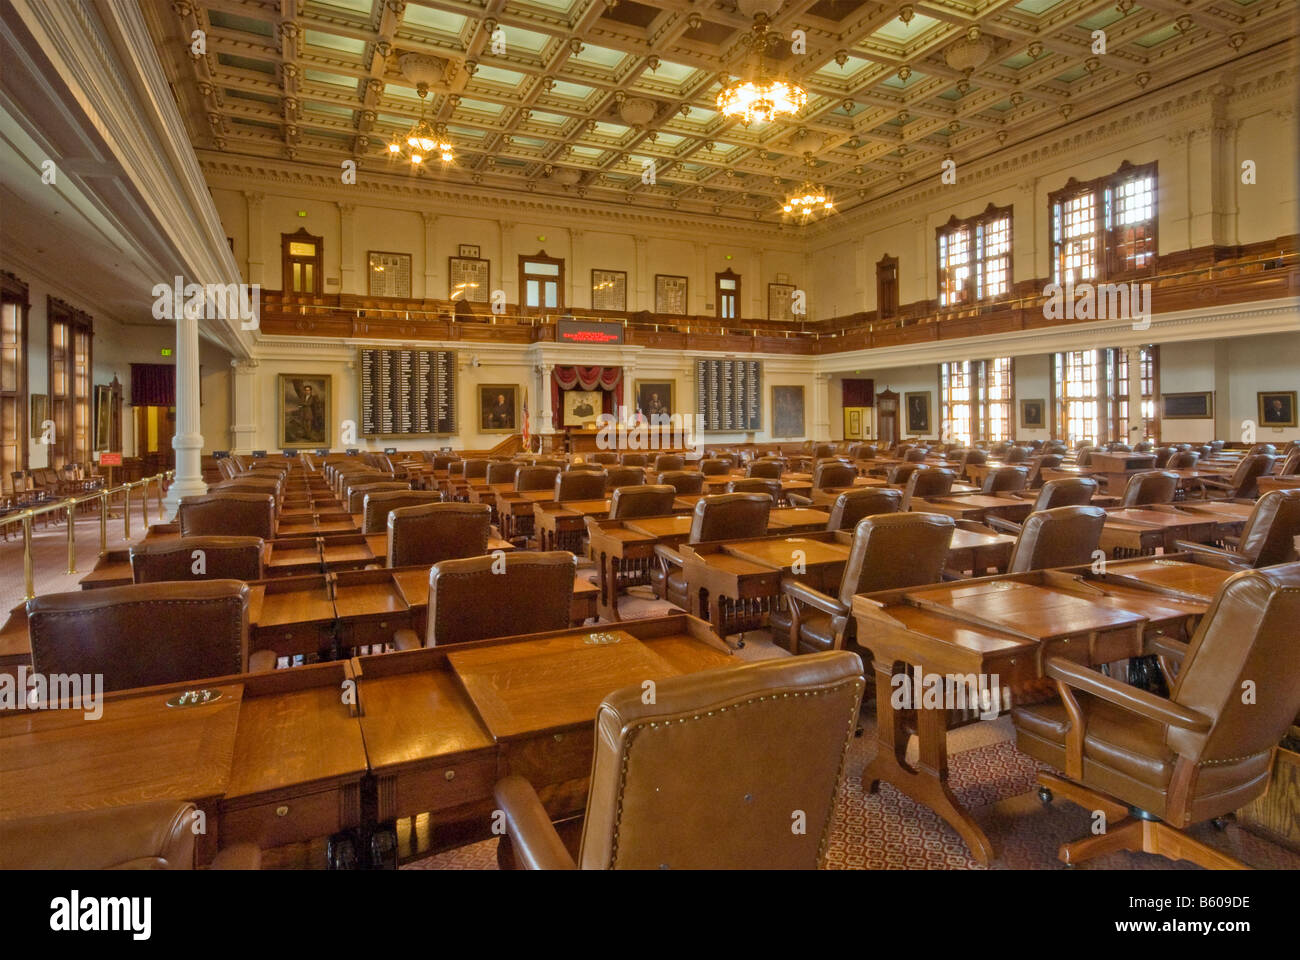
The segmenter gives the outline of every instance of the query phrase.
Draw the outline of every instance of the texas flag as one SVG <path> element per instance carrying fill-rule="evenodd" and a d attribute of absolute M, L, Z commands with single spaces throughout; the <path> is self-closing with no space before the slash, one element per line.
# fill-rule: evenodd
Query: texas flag
<path fill-rule="evenodd" d="M 525 389 L 523 397 L 522 410 L 522 445 L 524 450 L 527 451 L 531 449 L 530 442 L 531 437 L 530 424 L 530 420 L 527 389 Z"/>

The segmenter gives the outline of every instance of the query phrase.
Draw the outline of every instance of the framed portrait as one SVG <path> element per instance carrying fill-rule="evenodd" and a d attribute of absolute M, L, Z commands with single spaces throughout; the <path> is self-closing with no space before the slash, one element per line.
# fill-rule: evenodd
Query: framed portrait
<path fill-rule="evenodd" d="M 1026 429 L 1046 429 L 1046 405 L 1044 399 L 1027 399 L 1020 401 L 1020 427 Z"/>
<path fill-rule="evenodd" d="M 1259 421 L 1261 426 L 1276 427 L 1297 427 L 1297 391 L 1258 392 Z"/>
<path fill-rule="evenodd" d="M 654 312 L 658 314 L 683 315 L 688 314 L 688 277 L 682 276 L 655 274 L 655 303 Z"/>
<path fill-rule="evenodd" d="M 636 411 L 648 417 L 657 415 L 670 416 L 675 412 L 674 381 L 664 381 L 637 380 L 635 384 L 635 395 Z"/>
<path fill-rule="evenodd" d="M 478 425 L 480 433 L 494 434 L 515 433 L 520 422 L 519 401 L 520 392 L 517 384 L 479 384 L 478 389 Z"/>
<path fill-rule="evenodd" d="M 907 392 L 904 399 L 906 412 L 906 434 L 927 434 L 931 429 L 930 408 L 931 394 L 928 390 L 919 392 Z"/>
<path fill-rule="evenodd" d="M 490 302 L 490 261 L 486 259 L 463 257 L 449 257 L 449 285 L 448 298 L 454 301 L 459 300 L 467 302 L 484 303 Z"/>
<path fill-rule="evenodd" d="M 772 415 L 772 434 L 773 438 L 798 437 L 804 436 L 804 386 L 771 386 Z"/>
<path fill-rule="evenodd" d="M 30 394 L 31 430 L 30 435 L 33 440 L 39 440 L 44 434 L 43 423 L 50 418 L 50 399 L 48 394 Z"/>
<path fill-rule="evenodd" d="M 1214 415 L 1213 392 L 1191 392 L 1189 393 L 1168 393 L 1162 395 L 1162 408 L 1161 415 L 1163 419 L 1212 419 Z"/>
<path fill-rule="evenodd" d="M 793 311 L 793 297 L 796 289 L 795 285 L 787 283 L 768 283 L 768 319 L 772 321 L 783 321 L 792 322 L 798 319 Z"/>
<path fill-rule="evenodd" d="M 627 272 L 622 271 L 591 269 L 591 308 L 595 310 L 626 311 Z"/>
<path fill-rule="evenodd" d="M 594 427 L 602 411 L 602 391 L 567 390 L 562 392 L 563 408 L 563 426 Z"/>
<path fill-rule="evenodd" d="M 278 379 L 279 438 L 278 446 L 282 449 L 306 447 L 315 448 L 329 445 L 333 419 L 332 400 L 332 376 L 325 374 L 279 374 Z"/>
<path fill-rule="evenodd" d="M 844 421 L 844 440 L 866 439 L 866 430 L 869 424 L 868 413 L 870 408 L 864 407 L 845 407 L 843 411 Z"/>
<path fill-rule="evenodd" d="M 367 251 L 368 295 L 375 296 L 411 298 L 411 280 L 412 256 L 408 254 L 380 251 Z"/>
<path fill-rule="evenodd" d="M 470 244 L 458 244 L 458 256 L 465 258 L 476 259 L 481 258 L 480 245 Z"/>
<path fill-rule="evenodd" d="M 94 443 L 94 448 L 96 452 L 111 450 L 112 416 L 112 388 L 106 384 L 95 385 L 95 413 L 96 421 Z"/>

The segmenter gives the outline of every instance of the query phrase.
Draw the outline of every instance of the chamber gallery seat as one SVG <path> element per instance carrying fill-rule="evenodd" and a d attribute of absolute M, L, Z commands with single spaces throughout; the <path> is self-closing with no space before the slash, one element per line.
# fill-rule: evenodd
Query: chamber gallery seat
<path fill-rule="evenodd" d="M 199 536 L 240 536 L 259 537 L 266 540 L 274 538 L 276 502 L 270 493 L 218 493 L 196 496 L 184 497 L 179 501 L 177 517 L 182 537 Z"/>
<path fill-rule="evenodd" d="M 257 537 L 236 537 L 205 536 L 201 537 L 183 537 L 173 540 L 145 541 L 131 546 L 129 555 L 134 583 L 223 579 L 246 581 L 262 580 L 265 541 Z"/>

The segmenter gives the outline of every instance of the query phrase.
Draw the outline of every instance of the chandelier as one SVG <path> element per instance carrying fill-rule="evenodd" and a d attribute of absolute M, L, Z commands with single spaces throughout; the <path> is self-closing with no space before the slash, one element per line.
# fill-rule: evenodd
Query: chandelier
<path fill-rule="evenodd" d="M 785 214 L 796 216 L 805 221 L 820 213 L 829 213 L 834 209 L 834 203 L 824 187 L 805 181 L 792 196 L 788 197 L 783 205 L 782 209 Z"/>
<path fill-rule="evenodd" d="M 764 56 L 769 47 L 780 42 L 780 38 L 768 32 L 768 18 L 761 14 L 756 17 L 752 35 L 745 39 L 757 56 L 757 66 L 750 78 L 726 82 L 717 97 L 718 110 L 724 115 L 738 120 L 747 128 L 753 121 L 770 122 L 782 116 L 791 116 L 799 112 L 807 103 L 807 93 L 799 84 L 784 78 L 767 76 L 764 64 Z"/>
<path fill-rule="evenodd" d="M 392 140 L 387 147 L 390 159 L 407 161 L 416 172 L 424 168 L 425 163 L 436 155 L 444 165 L 454 161 L 454 149 L 443 124 L 433 125 L 423 116 L 429 88 L 427 83 L 420 83 L 416 88 L 421 101 L 421 115 L 419 120 L 403 135 Z"/>

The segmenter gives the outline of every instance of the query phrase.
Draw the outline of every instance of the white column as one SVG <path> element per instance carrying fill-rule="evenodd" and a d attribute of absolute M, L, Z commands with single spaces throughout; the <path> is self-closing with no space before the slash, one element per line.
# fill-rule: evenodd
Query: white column
<path fill-rule="evenodd" d="M 233 370 L 231 435 L 230 440 L 232 453 L 248 454 L 257 446 L 256 427 L 258 405 L 256 391 L 258 361 L 251 359 L 231 359 L 231 366 Z"/>
<path fill-rule="evenodd" d="M 265 286 L 263 243 L 263 209 L 264 193 L 244 192 L 247 208 L 247 229 L 246 246 L 248 275 L 246 280 L 251 284 L 256 283 Z M 275 285 L 279 286 L 280 281 L 277 277 Z"/>
<path fill-rule="evenodd" d="M 534 432 L 541 433 L 548 433 L 553 431 L 554 414 L 552 403 L 552 393 L 551 389 L 553 369 L 553 364 L 542 364 L 537 367 L 540 378 L 540 386 L 535 406 L 537 413 L 537 425 Z"/>
<path fill-rule="evenodd" d="M 202 477 L 201 454 L 203 443 L 200 424 L 198 318 L 189 310 L 180 310 L 176 322 L 177 335 L 176 360 L 176 433 L 172 439 L 176 463 L 174 480 L 165 498 L 166 512 L 169 517 L 175 517 L 181 497 L 206 494 L 207 486 Z"/>
<path fill-rule="evenodd" d="M 830 439 L 829 411 L 829 394 L 831 375 L 827 373 L 818 373 L 814 375 L 813 408 L 813 434 L 810 439 L 817 441 L 826 441 Z"/>
<path fill-rule="evenodd" d="M 1141 346 L 1126 347 L 1128 379 L 1128 408 L 1129 412 L 1128 435 L 1124 440 L 1131 446 L 1144 439 L 1146 432 L 1146 422 L 1142 415 L 1142 407 Z"/>
<path fill-rule="evenodd" d="M 713 295 L 713 288 L 711 282 L 707 277 L 707 245 L 703 243 L 694 244 L 695 260 L 694 276 L 689 279 L 688 300 L 688 312 L 698 315 L 704 315 L 708 313 L 707 305 Z"/>
<path fill-rule="evenodd" d="M 591 301 L 590 270 L 586 267 L 585 257 L 580 257 L 584 232 L 581 228 L 568 230 L 570 245 L 569 267 L 566 271 L 566 307 L 568 312 L 572 313 L 582 309 L 592 309 Z M 584 301 L 580 305 L 579 298 Z"/>
<path fill-rule="evenodd" d="M 515 223 L 508 221 L 499 221 L 500 237 L 500 264 L 496 281 L 492 286 L 494 290 L 499 289 L 505 292 L 507 302 L 523 303 L 523 291 L 515 291 L 518 265 L 515 249 L 514 232 Z"/>
<path fill-rule="evenodd" d="M 423 298 L 428 299 L 444 299 L 449 293 L 446 282 L 439 283 L 439 272 L 436 254 L 436 227 L 437 215 L 425 211 L 421 213 L 424 227 L 424 279 Z"/>
<path fill-rule="evenodd" d="M 364 286 L 358 284 L 356 276 L 356 257 L 354 233 L 354 217 L 356 204 L 348 202 L 336 202 L 339 211 L 340 245 L 340 293 L 364 295 L 368 292 L 368 277 Z"/>
<path fill-rule="evenodd" d="M 646 238 L 638 235 L 634 237 L 634 284 L 635 294 L 629 298 L 635 303 L 640 304 L 653 301 L 653 292 L 652 281 L 648 275 L 649 270 L 648 247 Z"/>

